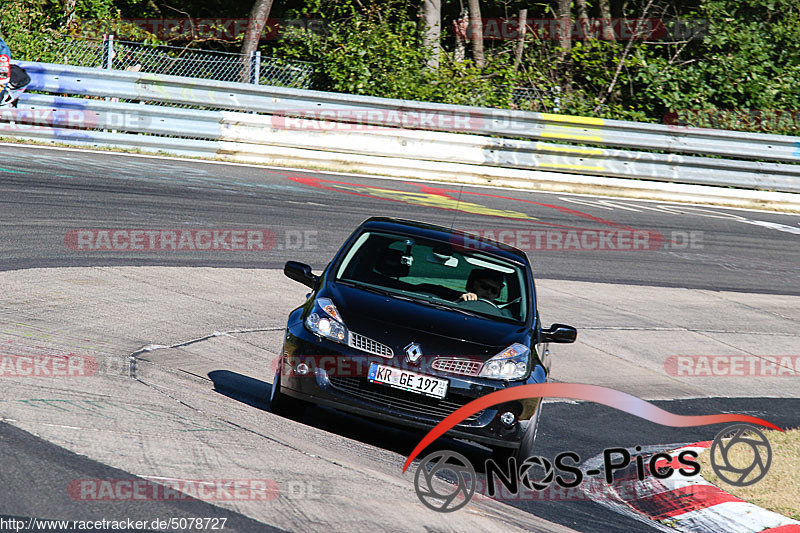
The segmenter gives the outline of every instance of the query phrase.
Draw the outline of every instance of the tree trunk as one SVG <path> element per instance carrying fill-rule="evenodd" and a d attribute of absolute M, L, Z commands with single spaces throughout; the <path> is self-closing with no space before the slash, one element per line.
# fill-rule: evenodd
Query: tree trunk
<path fill-rule="evenodd" d="M 422 0 L 422 15 L 424 27 L 423 34 L 423 46 L 429 49 L 431 54 L 427 65 L 429 69 L 433 70 L 438 68 L 441 45 L 440 39 L 441 35 L 441 0 Z"/>
<path fill-rule="evenodd" d="M 256 0 L 249 16 L 247 31 L 244 38 L 241 53 L 245 56 L 242 61 L 244 62 L 240 76 L 240 81 L 246 83 L 250 81 L 250 61 L 249 56 L 257 50 L 261 35 L 270 13 L 273 1 L 271 0 Z"/>
<path fill-rule="evenodd" d="M 471 39 L 473 58 L 477 66 L 482 69 L 485 65 L 485 60 L 483 42 L 483 26 L 481 16 L 479 0 L 469 0 L 469 5 L 471 32 Z"/>
<path fill-rule="evenodd" d="M 579 38 L 585 40 L 586 40 L 592 37 L 591 33 L 591 27 L 588 15 L 588 10 L 586 0 L 577 0 L 578 14 L 579 22 L 578 26 L 580 30 Z"/>
<path fill-rule="evenodd" d="M 559 43 L 561 50 L 560 54 L 562 61 L 566 58 L 571 49 L 571 0 L 558 0 L 559 32 Z"/>
<path fill-rule="evenodd" d="M 454 58 L 454 62 L 462 62 L 465 57 L 467 35 L 467 31 L 469 26 L 469 12 L 465 7 L 461 12 L 459 18 L 453 21 L 453 27 L 455 39 Z"/>
<path fill-rule="evenodd" d="M 514 68 L 516 70 L 521 62 L 524 49 L 527 21 L 527 9 L 521 9 L 519 13 L 519 36 L 515 51 L 515 59 Z"/>
<path fill-rule="evenodd" d="M 560 56 L 562 68 L 562 89 L 567 93 L 571 92 L 571 65 L 569 61 L 572 41 L 571 36 L 571 0 L 558 0 L 559 33 Z"/>
<path fill-rule="evenodd" d="M 603 40 L 612 41 L 616 41 L 616 39 L 611 18 L 611 13 L 609 0 L 598 0 L 602 21 L 602 36 Z"/>

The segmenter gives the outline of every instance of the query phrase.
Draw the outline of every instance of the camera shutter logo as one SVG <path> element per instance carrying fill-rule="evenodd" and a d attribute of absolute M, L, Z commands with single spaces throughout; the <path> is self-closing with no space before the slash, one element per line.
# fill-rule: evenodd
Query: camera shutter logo
<path fill-rule="evenodd" d="M 419 499 L 426 507 L 439 512 L 453 512 L 465 506 L 471 499 L 475 492 L 476 486 L 476 473 L 472 465 L 467 458 L 460 454 L 452 451 L 443 450 L 431 453 L 421 460 L 414 479 L 415 490 Z M 455 476 L 455 487 L 449 484 L 441 483 L 439 484 L 453 490 L 448 492 L 438 492 L 434 486 L 434 477 L 439 473 L 449 472 Z"/>
<path fill-rule="evenodd" d="M 749 486 L 759 481 L 766 475 L 770 468 L 772 459 L 772 452 L 771 447 L 765 435 L 754 427 L 742 424 L 741 425 L 731 426 L 718 433 L 712 444 L 710 452 L 711 466 L 717 476 L 730 485 L 739 486 Z M 729 454 L 733 447 L 750 446 L 752 453 L 752 460 L 749 465 L 743 466 L 734 465 Z"/>
<path fill-rule="evenodd" d="M 554 478 L 554 470 L 551 462 L 546 458 L 539 456 L 534 456 L 526 458 L 519 468 L 520 479 L 523 485 L 529 489 L 537 491 L 541 491 L 547 488 L 552 482 Z M 542 478 L 534 481 L 532 474 L 532 470 L 535 466 L 544 471 Z"/>

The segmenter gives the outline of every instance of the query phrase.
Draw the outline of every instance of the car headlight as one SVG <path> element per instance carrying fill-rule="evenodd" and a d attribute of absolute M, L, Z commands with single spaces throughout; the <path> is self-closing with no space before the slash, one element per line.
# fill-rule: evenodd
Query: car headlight
<path fill-rule="evenodd" d="M 511 380 L 523 378 L 527 373 L 529 357 L 530 352 L 529 348 L 519 343 L 515 343 L 507 348 L 484 363 L 478 376 L 493 379 Z"/>
<path fill-rule="evenodd" d="M 330 299 L 326 298 L 318 298 L 314 304 L 314 308 L 305 321 L 306 327 L 313 333 L 341 343 L 347 343 L 347 330 L 336 307 Z"/>

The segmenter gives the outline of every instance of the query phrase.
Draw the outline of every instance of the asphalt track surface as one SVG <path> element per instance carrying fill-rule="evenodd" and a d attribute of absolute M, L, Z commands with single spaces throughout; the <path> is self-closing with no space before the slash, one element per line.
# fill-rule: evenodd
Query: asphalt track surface
<path fill-rule="evenodd" d="M 800 216 L 794 215 L 578 196 L 524 192 L 506 189 L 464 187 L 459 196 L 459 186 L 259 168 L 120 155 L 6 146 L 0 170 L 0 270 L 43 267 L 137 265 L 279 268 L 291 257 L 322 269 L 353 228 L 370 216 L 383 215 L 408 218 L 465 229 L 486 231 L 517 230 L 528 236 L 530 231 L 559 229 L 616 230 L 632 229 L 656 231 L 664 241 L 654 250 L 536 250 L 529 252 L 537 278 L 542 278 L 800 295 Z M 265 229 L 275 232 L 276 246 L 268 252 L 237 251 L 179 252 L 72 251 L 64 245 L 67 232 L 81 229 Z"/>
<path fill-rule="evenodd" d="M 176 266 L 280 268 L 287 259 L 301 260 L 321 270 L 354 227 L 371 215 L 397 216 L 466 229 L 527 231 L 554 228 L 653 230 L 664 236 L 666 242 L 657 249 L 635 251 L 529 251 L 538 278 L 765 293 L 800 295 L 800 215 L 622 200 L 437 184 L 199 162 L 13 146 L 5 146 L 0 172 L 0 270 L 85 266 Z M 3 448 L 3 516 L 36 517 L 38 508 L 56 509 L 58 517 L 86 516 L 87 506 L 63 499 L 64 479 L 118 477 L 122 474 L 104 472 L 109 468 L 68 452 L 13 427 L 0 425 Z M 540 453 L 548 458 L 568 449 L 587 457 L 601 453 L 603 447 L 692 442 L 708 438 L 715 428 L 677 430 L 643 422 L 634 426 L 610 408 L 589 404 L 548 403 L 537 442 Z M 277 246 L 268 251 L 185 252 L 175 251 L 148 252 L 71 250 L 65 245 L 65 235 L 78 229 L 266 229 L 275 233 Z M 530 513 L 581 531 L 641 531 L 647 525 L 588 502 L 509 502 Z M 655 403 L 679 415 L 737 411 L 763 417 L 783 427 L 800 427 L 800 399 L 704 399 Z M 343 433 L 369 444 L 407 454 L 420 435 L 410 432 L 398 441 L 396 431 L 338 413 L 314 410 L 300 421 L 312 426 Z M 227 516 L 243 530 L 263 526 L 235 513 L 199 501 L 171 506 L 154 502 L 150 508 L 136 507 L 141 516 Z M 234 399 L 265 409 L 256 397 L 240 391 Z M 452 444 L 479 464 L 485 457 L 470 447 Z M 36 495 L 19 488 L 30 481 L 30 471 L 38 472 Z M 590 433 L 600 420 L 606 434 Z M 556 421 L 569 420 L 570 435 Z M 691 233 L 692 247 L 681 244 Z"/>
<path fill-rule="evenodd" d="M 109 479 L 132 480 L 137 479 L 128 473 L 101 464 L 61 448 L 8 424 L 0 423 L 0 438 L 4 467 L 0 477 L 2 488 L 2 509 L 0 517 L 7 519 L 12 518 L 24 521 L 27 525 L 29 520 L 36 519 L 42 524 L 53 517 L 69 521 L 116 519 L 111 517 L 126 517 L 133 521 L 141 521 L 151 525 L 154 520 L 161 520 L 215 517 L 225 520 L 226 530 L 246 532 L 251 531 L 276 532 L 281 531 L 234 512 L 190 497 L 180 501 L 117 502 L 111 501 L 75 502 L 64 488 L 64 480 L 95 479 Z M 71 530 L 74 524 L 61 530 Z"/>

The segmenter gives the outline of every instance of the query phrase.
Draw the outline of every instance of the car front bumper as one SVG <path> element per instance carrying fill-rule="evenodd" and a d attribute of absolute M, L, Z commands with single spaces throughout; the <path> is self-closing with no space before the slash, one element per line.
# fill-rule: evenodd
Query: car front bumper
<path fill-rule="evenodd" d="M 438 399 L 368 381 L 365 374 L 371 361 L 388 366 L 398 366 L 396 359 L 386 359 L 360 352 L 353 348 L 311 334 L 301 323 L 297 322 L 287 328 L 281 360 L 281 392 L 295 398 L 399 425 L 421 429 L 430 429 L 455 410 L 475 399 L 513 386 L 538 382 L 533 374 L 524 382 L 506 382 L 426 370 L 406 369 L 447 379 L 449 383 L 446 398 Z M 490 446 L 513 448 L 518 447 L 540 404 L 540 398 L 526 400 L 487 408 L 469 417 L 447 432 L 446 436 L 466 439 Z M 518 421 L 508 428 L 499 421 L 499 414 L 510 410 L 516 413 Z M 300 363 L 306 363 L 308 370 L 304 374 L 297 371 Z"/>

